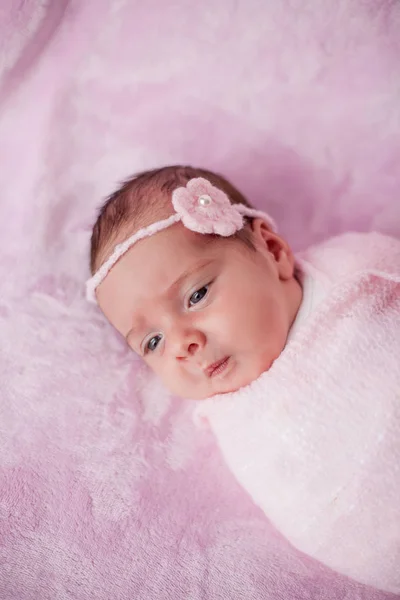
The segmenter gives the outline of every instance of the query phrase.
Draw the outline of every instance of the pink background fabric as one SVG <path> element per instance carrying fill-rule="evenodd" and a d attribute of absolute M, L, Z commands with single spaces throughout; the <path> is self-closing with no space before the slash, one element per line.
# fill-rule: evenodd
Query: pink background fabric
<path fill-rule="evenodd" d="M 126 599 L 324 599 L 381 600 L 394 597 L 353 583 L 294 550 L 272 527 L 236 482 L 224 464 L 210 434 L 196 430 L 191 420 L 192 405 L 169 397 L 84 297 L 84 282 L 88 275 L 88 242 L 97 207 L 118 181 L 141 169 L 179 162 L 208 167 L 223 172 L 248 195 L 257 207 L 268 210 L 296 249 L 348 229 L 380 231 L 400 236 L 400 3 L 396 0 L 277 0 L 195 1 L 69 0 L 2 0 L 0 12 L 0 596 L 1 600 Z"/>

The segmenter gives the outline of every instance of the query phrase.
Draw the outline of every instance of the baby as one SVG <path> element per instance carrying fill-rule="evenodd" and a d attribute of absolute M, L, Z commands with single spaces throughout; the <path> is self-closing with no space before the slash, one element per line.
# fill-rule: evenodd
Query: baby
<path fill-rule="evenodd" d="M 147 227 L 153 227 L 143 240 L 118 260 L 96 289 L 98 303 L 107 318 L 126 339 L 131 348 L 141 356 L 174 394 L 195 399 L 202 399 L 221 393 L 231 392 L 251 382 L 268 369 L 281 353 L 301 302 L 302 290 L 295 276 L 294 257 L 287 243 L 274 232 L 274 225 L 268 216 L 253 210 L 243 196 L 221 176 L 203 170 L 180 167 L 170 167 L 140 175 L 127 183 L 109 199 L 101 211 L 93 232 L 91 254 L 91 271 L 95 272 L 112 252 L 114 246 Z M 175 215 L 181 210 L 183 217 L 153 235 L 160 228 L 154 225 Z M 231 210 L 231 203 L 242 211 Z"/>
<path fill-rule="evenodd" d="M 400 242 L 377 234 L 351 234 L 326 243 L 295 257 L 268 214 L 254 209 L 241 193 L 222 176 L 202 169 L 176 166 L 145 172 L 127 182 L 107 200 L 98 217 L 91 239 L 91 278 L 87 284 L 88 297 L 98 303 L 105 316 L 174 394 L 203 401 L 197 413 L 211 425 L 229 467 L 257 504 L 295 546 L 333 568 L 362 582 L 400 593 Z"/>

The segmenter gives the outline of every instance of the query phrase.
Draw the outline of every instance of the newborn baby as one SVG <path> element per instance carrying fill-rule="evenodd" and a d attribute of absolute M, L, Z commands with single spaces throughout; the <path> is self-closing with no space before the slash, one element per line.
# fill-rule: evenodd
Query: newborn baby
<path fill-rule="evenodd" d="M 278 234 L 272 218 L 254 208 L 225 178 L 208 171 L 186 167 L 169 167 L 139 174 L 111 196 L 101 210 L 93 230 L 91 248 L 91 278 L 87 284 L 88 297 L 98 303 L 105 316 L 174 394 L 201 401 L 197 416 L 212 427 L 229 467 L 257 504 L 295 546 L 333 568 L 363 582 L 400 593 L 400 242 L 375 234 L 354 234 L 339 238 L 294 257 L 287 242 Z"/>

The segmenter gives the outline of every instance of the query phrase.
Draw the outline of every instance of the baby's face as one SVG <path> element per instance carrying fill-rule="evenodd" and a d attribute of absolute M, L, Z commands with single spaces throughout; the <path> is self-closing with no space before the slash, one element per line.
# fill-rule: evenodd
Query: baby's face
<path fill-rule="evenodd" d="M 173 394 L 192 399 L 202 399 L 221 393 L 232 392 L 256 379 L 262 372 L 267 370 L 282 351 L 301 299 L 301 291 L 293 276 L 293 267 L 291 253 L 280 247 L 281 240 L 269 232 L 263 223 L 254 233 L 256 252 L 237 239 L 211 238 L 192 232 L 179 223 L 134 245 L 113 268 L 97 290 L 98 302 L 106 317 L 127 340 L 130 347 L 141 356 Z M 265 236 L 270 236 L 268 244 Z"/>

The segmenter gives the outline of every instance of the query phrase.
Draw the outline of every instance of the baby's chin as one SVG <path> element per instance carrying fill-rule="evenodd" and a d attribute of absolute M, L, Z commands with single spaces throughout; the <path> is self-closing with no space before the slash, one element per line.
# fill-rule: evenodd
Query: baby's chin
<path fill-rule="evenodd" d="M 182 389 L 176 387 L 165 386 L 172 395 L 184 400 L 199 401 L 205 400 L 217 395 L 233 393 L 244 386 L 240 383 L 235 384 L 233 383 L 230 385 L 222 386 L 219 388 L 212 388 L 206 385 L 192 385 L 189 390 L 186 387 Z"/>

